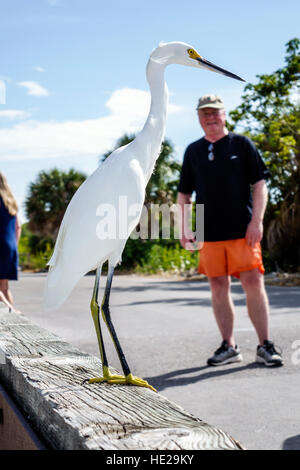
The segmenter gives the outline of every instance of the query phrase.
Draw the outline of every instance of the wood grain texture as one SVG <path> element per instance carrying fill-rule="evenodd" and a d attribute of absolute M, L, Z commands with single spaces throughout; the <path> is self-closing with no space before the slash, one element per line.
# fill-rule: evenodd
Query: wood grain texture
<path fill-rule="evenodd" d="M 242 445 L 226 433 L 189 414 L 179 406 L 159 394 L 147 389 L 134 386 L 99 384 L 82 384 L 84 379 L 101 375 L 101 363 L 99 359 L 82 352 L 48 331 L 32 323 L 24 316 L 0 311 L 0 379 L 36 431 L 50 449 L 78 450 L 82 449 L 115 450 L 189 450 L 212 449 L 236 450 L 243 449 Z"/>

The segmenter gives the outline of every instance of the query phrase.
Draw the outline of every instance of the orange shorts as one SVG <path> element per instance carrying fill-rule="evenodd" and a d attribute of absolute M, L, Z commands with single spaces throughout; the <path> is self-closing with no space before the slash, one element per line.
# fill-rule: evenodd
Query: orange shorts
<path fill-rule="evenodd" d="M 238 278 L 241 276 L 238 273 L 258 268 L 262 274 L 265 270 L 263 265 L 261 247 L 259 242 L 253 248 L 247 244 L 246 238 L 242 239 L 240 239 L 212 242 L 205 242 L 199 253 L 199 259 L 198 272 L 204 274 L 209 277 L 216 277 L 226 275 L 231 275 Z"/>

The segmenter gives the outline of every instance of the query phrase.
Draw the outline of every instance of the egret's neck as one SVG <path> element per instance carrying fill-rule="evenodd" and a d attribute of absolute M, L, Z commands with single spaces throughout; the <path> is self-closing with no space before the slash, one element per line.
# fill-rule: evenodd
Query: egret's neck
<path fill-rule="evenodd" d="M 147 66 L 147 78 L 149 85 L 151 93 L 151 105 L 149 115 L 145 125 L 151 125 L 156 127 L 161 124 L 165 125 L 167 111 L 168 97 L 168 90 L 165 81 L 164 77 L 165 65 L 156 62 L 151 59 L 149 59 Z"/>
<path fill-rule="evenodd" d="M 151 93 L 151 105 L 148 117 L 143 129 L 139 135 L 143 144 L 145 144 L 145 153 L 141 157 L 141 164 L 143 169 L 144 169 L 147 180 L 149 179 L 152 173 L 156 160 L 159 155 L 162 141 L 164 137 L 167 111 L 168 97 L 168 90 L 164 78 L 165 65 L 155 62 L 150 58 L 147 65 L 147 78 Z"/>

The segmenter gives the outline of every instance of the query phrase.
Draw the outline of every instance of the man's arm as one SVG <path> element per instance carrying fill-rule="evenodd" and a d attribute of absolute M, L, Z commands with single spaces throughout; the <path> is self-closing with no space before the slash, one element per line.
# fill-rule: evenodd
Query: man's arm
<path fill-rule="evenodd" d="M 248 244 L 253 247 L 256 243 L 260 242 L 263 236 L 263 219 L 268 199 L 268 192 L 264 178 L 253 185 L 253 203 L 252 218 L 247 228 L 246 235 L 246 239 Z"/>
<path fill-rule="evenodd" d="M 196 247 L 195 242 L 195 233 L 191 230 L 192 206 L 192 201 L 191 194 L 187 194 L 178 192 L 177 203 L 181 212 L 180 216 L 181 224 L 181 233 L 180 242 L 182 247 L 190 251 L 193 251 L 198 248 L 199 249 L 203 246 L 198 243 L 198 247 Z"/>

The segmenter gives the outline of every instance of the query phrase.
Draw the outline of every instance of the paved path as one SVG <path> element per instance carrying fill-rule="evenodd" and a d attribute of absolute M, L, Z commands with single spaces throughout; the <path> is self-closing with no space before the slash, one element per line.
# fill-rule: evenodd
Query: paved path
<path fill-rule="evenodd" d="M 129 364 L 134 374 L 147 379 L 159 392 L 182 406 L 196 416 L 228 432 L 250 449 L 300 449 L 300 287 L 267 287 L 271 308 L 271 336 L 284 352 L 285 366 L 278 369 L 268 369 L 254 362 L 257 340 L 247 314 L 243 292 L 239 283 L 233 283 L 232 292 L 237 311 L 236 326 L 236 338 L 244 358 L 243 363 L 214 368 L 206 367 L 206 358 L 221 344 L 211 309 L 209 287 L 206 282 L 179 281 L 166 278 L 119 275 L 114 278 L 111 299 L 112 317 Z M 16 304 L 28 318 L 91 354 L 98 355 L 96 337 L 89 309 L 89 305 L 94 276 L 85 276 L 62 308 L 49 314 L 43 313 L 41 305 L 45 274 L 21 274 L 19 282 L 10 282 Z M 120 370 L 118 359 L 107 334 L 105 333 L 109 363 Z"/>

